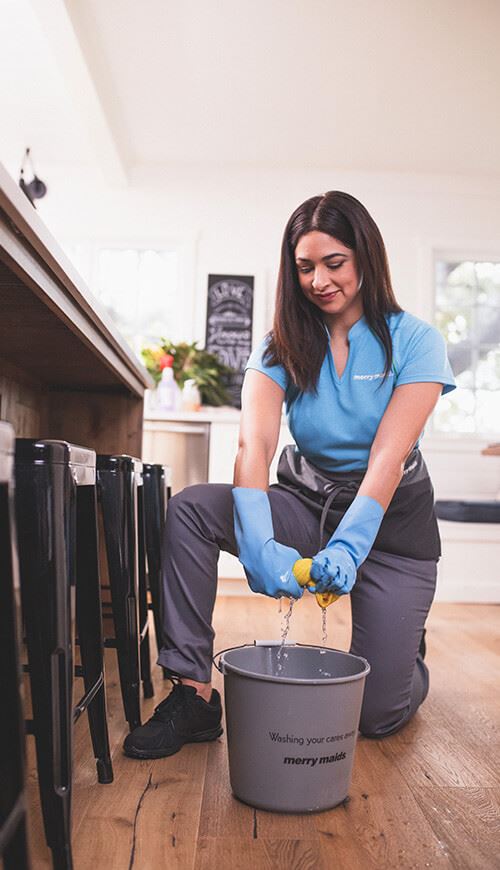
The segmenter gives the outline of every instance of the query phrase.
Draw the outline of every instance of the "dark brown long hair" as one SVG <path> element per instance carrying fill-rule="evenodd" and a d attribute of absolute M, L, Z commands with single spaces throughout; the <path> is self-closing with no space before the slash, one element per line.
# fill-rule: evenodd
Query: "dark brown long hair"
<path fill-rule="evenodd" d="M 308 199 L 293 212 L 285 228 L 282 244 L 273 327 L 264 360 L 271 364 L 282 364 L 296 386 L 303 392 L 315 389 L 328 345 L 328 338 L 320 311 L 304 294 L 300 286 L 295 260 L 295 249 L 300 238 L 311 231 L 318 231 L 332 236 L 354 252 L 358 275 L 362 278 L 361 292 L 366 321 L 383 346 L 385 354 L 384 378 L 391 371 L 393 353 L 391 335 L 385 318 L 388 313 L 401 311 L 393 292 L 385 247 L 380 231 L 366 208 L 356 199 L 347 193 L 333 191 Z"/>

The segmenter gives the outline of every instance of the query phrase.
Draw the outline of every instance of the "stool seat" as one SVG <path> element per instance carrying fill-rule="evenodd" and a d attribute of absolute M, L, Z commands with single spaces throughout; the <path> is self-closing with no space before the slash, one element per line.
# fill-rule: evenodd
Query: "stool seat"
<path fill-rule="evenodd" d="M 53 465 L 64 465 L 70 468 L 74 480 L 77 485 L 95 485 L 96 479 L 96 454 L 94 450 L 61 440 L 49 439 L 42 439 L 38 440 L 20 438 L 16 440 L 16 461 L 47 462 Z"/>
<path fill-rule="evenodd" d="M 500 523 L 500 500 L 438 500 L 435 504 L 436 516 L 440 519 L 457 522 L 474 523 Z"/>

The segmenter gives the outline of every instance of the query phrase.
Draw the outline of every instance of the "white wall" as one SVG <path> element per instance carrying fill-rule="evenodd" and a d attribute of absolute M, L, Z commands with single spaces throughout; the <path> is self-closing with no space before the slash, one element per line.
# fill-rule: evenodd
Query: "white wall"
<path fill-rule="evenodd" d="M 269 327 L 281 236 L 289 214 L 303 199 L 329 189 L 343 189 L 358 197 L 367 206 L 377 222 L 386 241 L 396 293 L 401 305 L 419 316 L 430 319 L 433 311 L 432 249 L 448 248 L 500 255 L 500 179 L 341 172 L 334 170 L 282 170 L 221 169 L 135 170 L 131 186 L 120 188 L 106 187 L 101 174 L 91 175 L 88 170 L 58 169 L 54 167 L 44 172 L 50 193 L 39 204 L 39 211 L 60 241 L 113 240 L 159 242 L 173 239 L 185 244 L 186 260 L 183 292 L 194 292 L 192 323 L 186 323 L 186 338 L 203 339 L 207 273 L 252 274 L 256 276 L 256 340 Z"/>

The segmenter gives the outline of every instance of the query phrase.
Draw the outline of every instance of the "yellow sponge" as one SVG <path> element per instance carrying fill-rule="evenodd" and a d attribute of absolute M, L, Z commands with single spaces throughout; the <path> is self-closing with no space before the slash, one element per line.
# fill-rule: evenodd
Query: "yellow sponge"
<path fill-rule="evenodd" d="M 304 558 L 296 561 L 293 567 L 293 573 L 300 586 L 305 586 L 311 583 L 310 570 L 312 563 L 312 558 Z"/>
<path fill-rule="evenodd" d="M 310 576 L 310 570 L 312 563 L 312 558 L 298 559 L 293 566 L 293 573 L 300 586 L 308 586 L 314 589 L 315 585 Z M 337 600 L 339 596 L 330 592 L 316 592 L 315 596 L 319 606 L 325 608 Z"/>

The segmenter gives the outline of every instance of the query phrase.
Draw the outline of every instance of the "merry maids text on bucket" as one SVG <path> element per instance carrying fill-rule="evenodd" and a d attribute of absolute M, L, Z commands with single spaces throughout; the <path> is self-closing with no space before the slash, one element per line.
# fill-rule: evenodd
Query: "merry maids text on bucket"
<path fill-rule="evenodd" d="M 283 762 L 285 764 L 296 764 L 307 765 L 313 767 L 318 763 L 321 764 L 329 764 L 335 762 L 344 760 L 346 757 L 346 753 L 342 751 L 331 756 L 313 757 L 305 757 L 301 756 L 295 757 L 288 756 L 284 757 Z"/>

